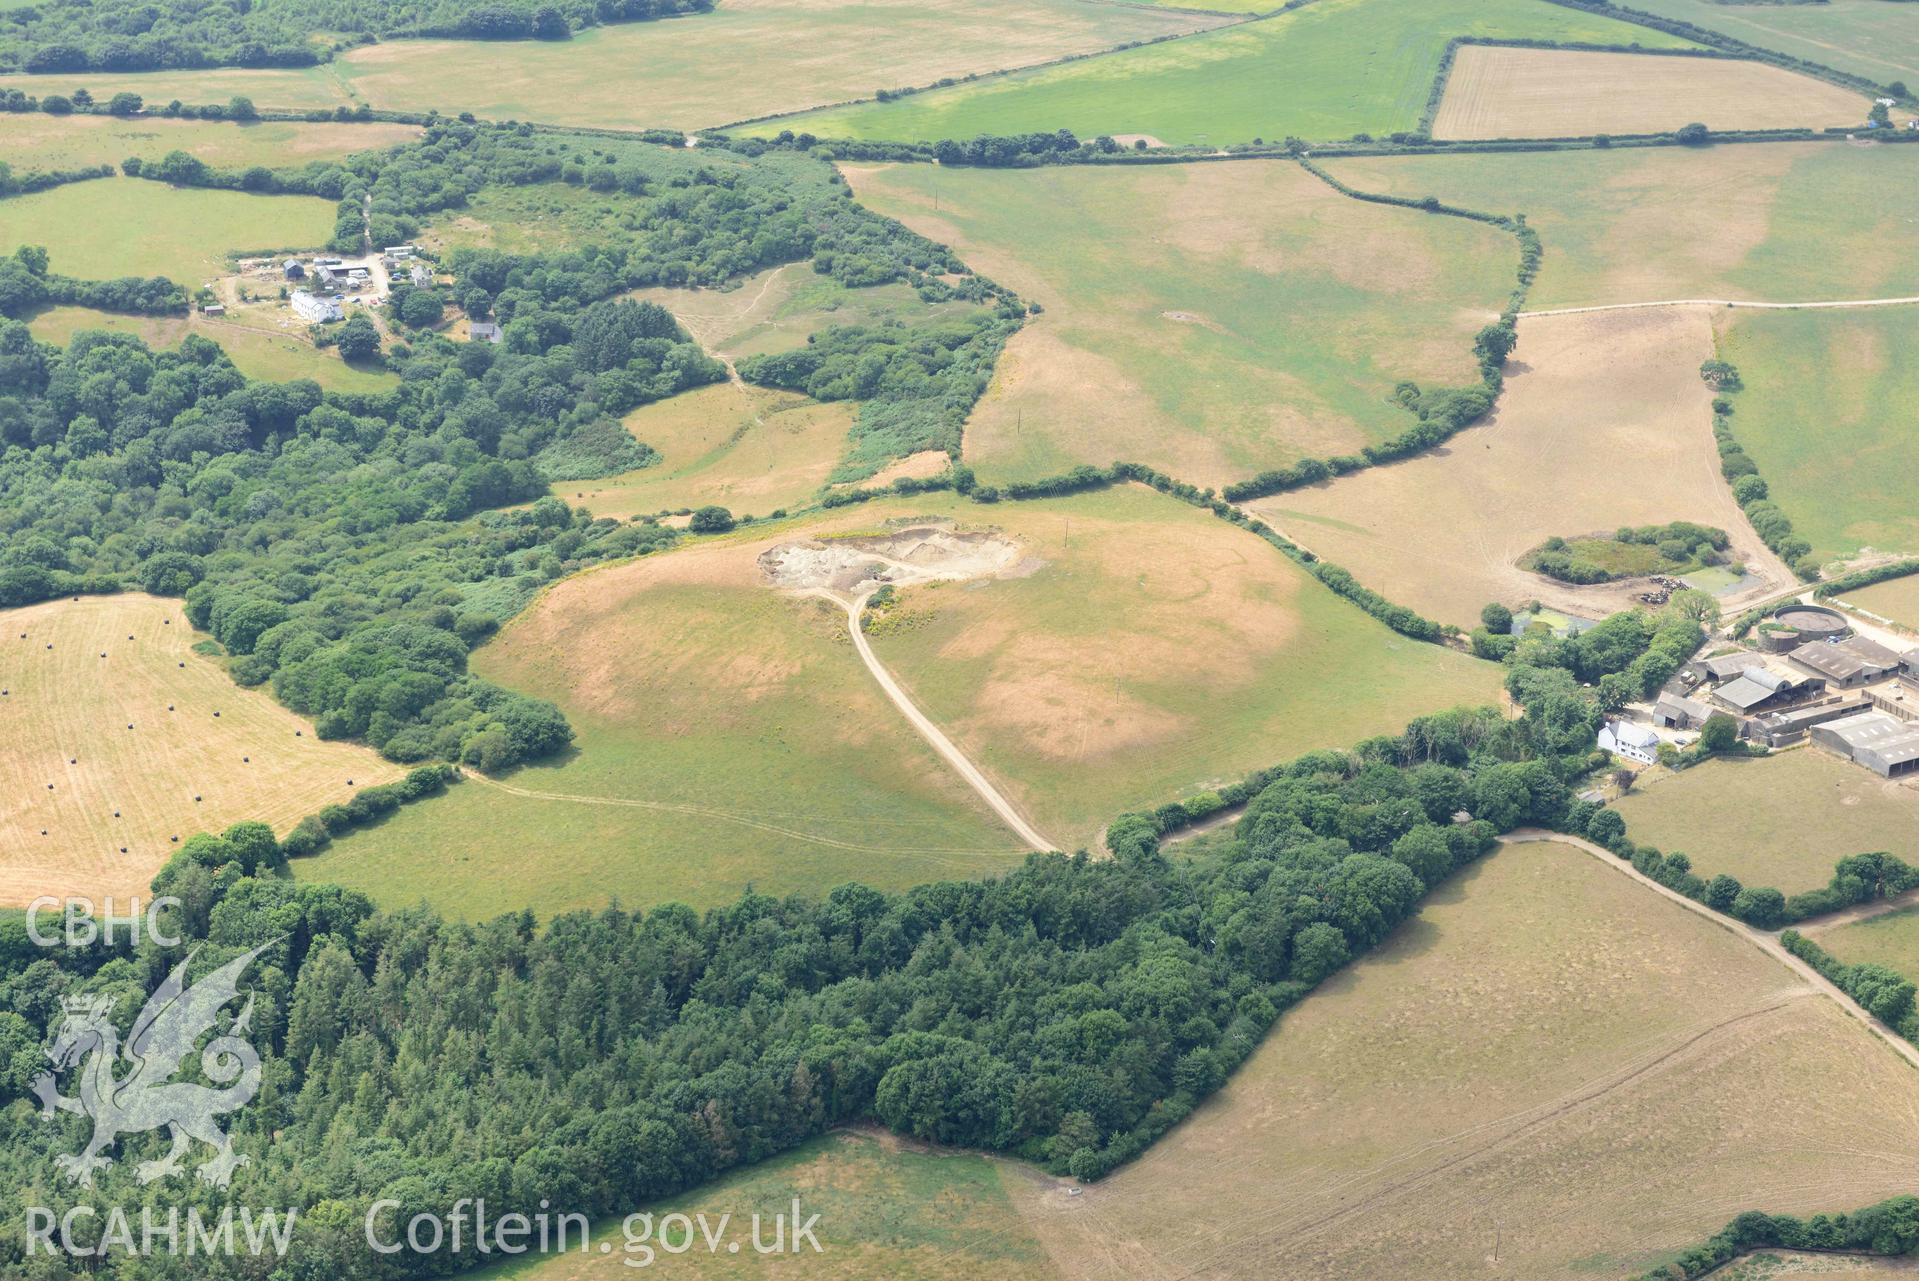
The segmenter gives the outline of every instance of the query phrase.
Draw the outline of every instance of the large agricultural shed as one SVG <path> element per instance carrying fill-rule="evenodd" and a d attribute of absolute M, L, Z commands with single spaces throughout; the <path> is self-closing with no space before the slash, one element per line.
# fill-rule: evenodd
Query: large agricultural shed
<path fill-rule="evenodd" d="M 1872 711 L 1859 714 L 1812 727 L 1811 736 L 1814 742 L 1888 778 L 1903 777 L 1919 771 L 1919 727 L 1882 712 Z"/>

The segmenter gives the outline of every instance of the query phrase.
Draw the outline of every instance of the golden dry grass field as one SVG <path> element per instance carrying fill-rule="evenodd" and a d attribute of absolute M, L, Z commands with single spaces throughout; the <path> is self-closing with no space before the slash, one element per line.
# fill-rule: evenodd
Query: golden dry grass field
<path fill-rule="evenodd" d="M 857 407 L 850 402 L 821 404 L 801 395 L 728 381 L 640 407 L 624 418 L 628 431 L 662 455 L 652 466 L 602 479 L 554 484 L 553 493 L 600 516 L 622 518 L 712 504 L 726 506 L 737 515 L 758 514 L 804 505 L 819 491 L 843 452 Z"/>
<path fill-rule="evenodd" d="M 143 895 L 151 878 L 188 836 L 243 820 L 268 821 L 282 834 L 301 818 L 364 787 L 398 778 L 402 771 L 367 748 L 318 740 L 311 725 L 258 691 L 235 687 L 218 661 L 191 652 L 197 638 L 176 601 L 131 594 L 53 601 L 1 612 L 0 616 L 0 796 L 0 905 L 23 905 L 39 894 Z"/>
<path fill-rule="evenodd" d="M 125 119 L 104 115 L 55 116 L 28 114 L 7 116 L 7 129 L 0 137 L 0 160 L 12 165 L 16 172 L 120 163 L 131 156 L 154 161 L 174 150 L 184 150 L 216 168 L 300 166 L 315 160 L 342 158 L 358 151 L 383 148 L 419 138 L 424 131 L 417 126 L 380 122 L 357 123 L 260 121 L 245 124 L 155 117 Z"/>
<path fill-rule="evenodd" d="M 1919 862 L 1919 789 L 1888 781 L 1867 770 L 1811 746 L 1752 761 L 1715 761 L 1645 783 L 1615 804 L 1634 840 L 1689 855 L 1699 875 L 1729 874 L 1749 885 L 1772 885 L 1788 895 L 1825 886 L 1838 859 L 1861 852 L 1887 851 L 1909 862 Z"/>
<path fill-rule="evenodd" d="M 846 170 L 861 201 L 956 249 L 968 264 L 1045 307 L 1010 343 L 967 427 L 964 454 L 985 479 L 1026 478 L 1122 459 L 1147 463 L 1194 483 L 1217 485 L 1309 456 L 1345 453 L 1403 431 L 1413 420 L 1390 396 L 1399 379 L 1454 385 L 1476 379 L 1471 336 L 1506 304 L 1519 252 L 1511 236 L 1483 224 L 1350 200 L 1287 160 L 1212 164 L 993 171 L 914 166 Z"/>
<path fill-rule="evenodd" d="M 84 86 L 102 103 L 122 91 L 137 93 L 154 108 L 163 108 L 172 99 L 188 104 L 225 104 L 234 96 L 250 96 L 260 109 L 310 110 L 354 105 L 352 98 L 328 64 L 316 67 L 293 69 L 200 68 L 136 72 L 87 72 L 79 76 L 26 74 L 0 75 L 0 89 L 16 89 L 35 98 Z"/>
<path fill-rule="evenodd" d="M 1919 147 L 1803 142 L 1467 155 L 1336 158 L 1326 163 L 1331 172 L 1360 189 L 1421 200 L 1429 195 L 1462 206 L 1499 212 L 1523 212 L 1542 239 L 1546 254 L 1526 305 L 1535 309 L 1687 298 L 1802 301 L 1919 295 L 1919 256 L 1910 252 L 1911 214 L 1884 194 L 1919 186 Z"/>
<path fill-rule="evenodd" d="M 1534 138 L 1660 133 L 1697 121 L 1715 129 L 1821 128 L 1844 125 L 1864 126 L 1870 103 L 1861 95 L 1814 78 L 1755 61 L 1687 56 L 1468 45 L 1459 48 L 1432 131 L 1437 139 Z"/>
<path fill-rule="evenodd" d="M 347 363 L 334 350 L 322 350 L 293 333 L 279 333 L 203 315 L 151 317 L 102 312 L 80 307 L 58 306 L 37 311 L 27 318 L 31 333 L 40 341 L 66 345 L 81 330 L 98 329 L 135 334 L 154 350 L 175 347 L 190 333 L 219 343 L 237 368 L 252 378 L 283 382 L 310 378 L 329 391 L 373 391 L 396 384 L 397 375 L 383 370 Z"/>
<path fill-rule="evenodd" d="M 1303 751 L 1396 730 L 1418 714 L 1497 699 L 1499 668 L 1395 635 L 1327 591 L 1254 536 L 1139 486 L 1098 494 L 985 508 L 943 494 L 884 501 L 733 535 L 557 584 L 475 656 L 475 669 L 503 685 L 557 701 L 580 735 L 574 757 L 416 806 L 298 866 L 300 876 L 349 884 L 400 904 L 426 897 L 445 911 L 478 916 L 525 903 L 544 911 L 620 898 L 629 903 L 727 901 L 749 882 L 766 892 L 821 891 L 851 878 L 890 887 L 1001 870 L 1019 860 L 1018 842 L 915 734 L 858 663 L 837 607 L 767 587 L 755 564 L 764 550 L 793 540 L 881 528 L 887 519 L 945 515 L 972 529 L 998 528 L 1020 545 L 1020 567 L 997 578 L 904 589 L 902 605 L 871 636 L 875 651 L 919 705 L 1039 829 L 1069 848 L 1089 844 L 1116 813 L 1186 795 Z"/>
<path fill-rule="evenodd" d="M 1662 899 L 1586 854 L 1558 845 L 1510 846 L 1448 882 L 1386 943 L 1288 1015 L 1223 1090 L 1137 1162 L 1073 1198 L 1039 1184 L 1021 1201 L 1025 1218 L 1072 1281 L 1159 1276 L 1308 1280 L 1363 1277 L 1533 1281 L 1633 1275 L 1713 1233 L 1737 1212 L 1755 1207 L 1796 1214 L 1857 1208 L 1919 1184 L 1919 1080 L 1893 1052 L 1822 995 L 1732 932 Z"/>
<path fill-rule="evenodd" d="M 1630 592 L 1615 586 L 1575 589 L 1517 568 L 1519 558 L 1546 538 L 1686 519 L 1725 529 L 1734 537 L 1732 556 L 1783 585 L 1792 580 L 1748 526 L 1721 477 L 1710 427 L 1710 392 L 1696 370 L 1712 353 L 1711 323 L 1702 309 L 1655 309 L 1522 319 L 1504 393 L 1490 418 L 1424 456 L 1250 503 L 1248 508 L 1306 547 L 1352 571 L 1371 588 L 1442 621 L 1470 626 L 1487 600 L 1520 605 L 1534 598 L 1593 617 L 1630 603 Z"/>

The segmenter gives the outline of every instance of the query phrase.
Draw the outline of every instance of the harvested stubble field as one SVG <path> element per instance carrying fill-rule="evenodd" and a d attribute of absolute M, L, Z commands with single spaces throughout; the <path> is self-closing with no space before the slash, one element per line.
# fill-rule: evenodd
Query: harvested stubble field
<path fill-rule="evenodd" d="M 395 779 L 402 771 L 364 747 L 320 741 L 310 725 L 260 692 L 235 686 L 219 663 L 190 650 L 197 639 L 176 602 L 140 594 L 52 601 L 0 613 L 0 763 L 0 905 L 22 906 L 38 895 L 144 896 L 152 876 L 191 834 L 245 820 L 268 821 L 283 835 L 298 820 L 365 787 Z"/>
<path fill-rule="evenodd" d="M 88 308 L 62 306 L 42 309 L 28 317 L 30 332 L 41 341 L 65 345 L 81 330 L 98 329 L 135 334 L 155 350 L 176 347 L 189 333 L 218 343 L 240 371 L 253 378 L 280 382 L 311 378 L 327 390 L 350 392 L 374 391 L 394 385 L 398 376 L 384 370 L 346 363 L 336 351 L 317 348 L 302 338 L 209 318 L 195 311 L 191 316 L 149 317 L 96 311 Z"/>
<path fill-rule="evenodd" d="M 1772 886 L 1789 895 L 1825 886 L 1838 859 L 1861 852 L 1886 851 L 1910 862 L 1919 862 L 1919 790 L 1885 780 L 1870 771 L 1810 746 L 1759 760 L 1711 762 L 1643 784 L 1615 804 L 1634 840 L 1689 855 L 1699 875 L 1730 874 L 1746 885 Z"/>
<path fill-rule="evenodd" d="M 713 504 L 726 506 L 737 515 L 758 514 L 804 505 L 826 481 L 843 451 L 856 409 L 851 403 L 821 404 L 801 395 L 725 382 L 635 409 L 624 421 L 631 434 L 661 454 L 653 466 L 603 479 L 554 484 L 553 493 L 600 516 L 621 518 Z"/>
<path fill-rule="evenodd" d="M 1390 395 L 1400 378 L 1447 386 L 1473 382 L 1472 333 L 1493 318 L 1512 288 L 1518 250 L 1511 236 L 1483 224 L 1350 200 L 1288 160 L 1222 164 L 996 171 L 914 166 L 848 169 L 861 201 L 958 250 L 966 262 L 1046 309 L 1015 336 L 966 428 L 965 457 L 987 480 L 1030 478 L 1118 458 L 1144 462 L 1196 483 L 1216 485 L 1309 456 L 1341 454 L 1401 432 L 1414 420 Z"/>
<path fill-rule="evenodd" d="M 1876 584 L 1861 590 L 1845 594 L 1842 602 L 1891 620 L 1909 630 L 1919 632 L 1919 575 L 1912 575 Z"/>
<path fill-rule="evenodd" d="M 1903 79 L 1909 84 L 1919 83 L 1919 25 L 1901 5 L 1883 0 L 1827 0 L 1803 4 L 1729 4 L 1719 0 L 1634 0 L 1634 8 L 1720 32 L 1761 48 L 1772 49 L 1883 83 Z"/>
<path fill-rule="evenodd" d="M 117 165 L 130 156 L 154 161 L 175 150 L 183 150 L 216 168 L 297 166 L 316 160 L 341 158 L 355 152 L 387 147 L 415 139 L 423 133 L 419 127 L 392 123 L 319 123 L 263 121 L 244 124 L 159 117 L 124 119 L 103 115 L 54 116 L 33 114 L 8 116 L 0 157 L 18 173 L 33 170 L 74 168 L 107 163 Z"/>
<path fill-rule="evenodd" d="M 752 126 L 750 132 L 767 136 L 787 127 L 821 136 L 931 141 L 1068 129 L 1083 137 L 1144 134 L 1169 144 L 1230 143 L 1295 135 L 1312 141 L 1414 129 L 1419 120 L 1448 41 L 1465 36 L 1680 48 L 1688 42 L 1647 28 L 1530 0 L 1318 0 L 1270 17 L 1160 45 L 953 86 L 882 103 L 865 103 Z"/>
<path fill-rule="evenodd" d="M 1759 61 L 1633 53 L 1480 46 L 1460 47 L 1431 133 L 1438 139 L 1535 138 L 1660 133 L 1697 121 L 1715 129 L 1760 129 L 1864 125 L 1870 104 L 1858 93 Z"/>
<path fill-rule="evenodd" d="M 1746 389 L 1734 395 L 1736 436 L 1768 484 L 1772 496 L 1821 558 L 1852 556 L 1867 549 L 1890 553 L 1919 552 L 1919 436 L 1911 428 L 1919 412 L 1919 363 L 1909 356 L 1919 338 L 1919 305 L 1816 312 L 1730 312 L 1720 317 L 1719 355 L 1737 365 Z"/>
<path fill-rule="evenodd" d="M 1517 605 L 1534 599 L 1590 618 L 1632 604 L 1632 584 L 1571 587 L 1517 568 L 1523 554 L 1554 534 L 1688 520 L 1729 531 L 1732 558 L 1782 586 L 1791 575 L 1760 543 L 1723 481 L 1710 428 L 1710 392 L 1696 371 L 1712 351 L 1710 320 L 1700 309 L 1669 308 L 1522 319 L 1504 393 L 1490 418 L 1424 456 L 1250 503 L 1248 508 L 1303 545 L 1350 570 L 1371 588 L 1439 620 L 1470 627 L 1487 600 Z"/>
<path fill-rule="evenodd" d="M 1542 267 L 1526 304 L 1534 309 L 1693 298 L 1769 301 L 1805 301 L 1919 295 L 1919 256 L 1910 252 L 1910 214 L 1884 193 L 1919 186 L 1919 147 L 1772 143 L 1688 148 L 1628 148 L 1541 153 L 1332 159 L 1328 170 L 1360 189 L 1416 199 L 1431 196 L 1466 207 L 1525 214 L 1545 245 Z"/>
<path fill-rule="evenodd" d="M 1909 1190 L 1919 1178 L 1919 1084 L 1902 1061 L 1833 1003 L 1732 932 L 1666 901 L 1581 851 L 1548 844 L 1506 848 L 1438 889 L 1414 921 L 1291 1013 L 1224 1089 L 1137 1162 L 1073 1198 L 1035 1185 L 1021 1208 L 1063 1273 L 1076 1281 L 1149 1275 L 1310 1279 L 1370 1276 L 1547 1279 L 1629 1275 L 1664 1260 L 1755 1205 L 1790 1214 L 1849 1209 Z"/>
<path fill-rule="evenodd" d="M 225 190 L 178 188 L 142 179 L 118 177 L 79 182 L 8 199 L 0 229 L 0 254 L 10 253 L 21 244 L 47 247 L 52 271 L 95 280 L 129 276 L 164 276 L 191 290 L 223 273 L 229 251 L 322 246 L 332 234 L 336 214 L 332 202 L 312 197 L 249 194 Z"/>
<path fill-rule="evenodd" d="M 967 530 L 1000 529 L 1022 548 L 1018 567 L 993 578 L 904 589 L 901 604 L 873 627 L 873 647 L 916 702 L 1041 830 L 1070 847 L 1090 843 L 1113 814 L 1214 785 L 1291 754 L 1395 729 L 1417 714 L 1496 698 L 1498 668 L 1396 636 L 1325 590 L 1256 538 L 1140 487 L 987 509 L 944 494 L 886 501 L 731 536 L 560 583 L 474 657 L 476 670 L 504 685 L 557 701 L 580 734 L 571 760 L 515 773 L 504 789 L 481 782 L 341 841 L 298 873 L 469 916 L 527 904 L 542 910 L 605 902 L 725 902 L 750 883 L 767 892 L 818 891 L 852 878 L 888 887 L 1003 870 L 1021 857 L 1016 841 L 890 706 L 854 655 L 836 604 L 775 592 L 757 563 L 769 548 L 830 534 L 880 531 L 889 519 L 952 516 Z M 528 874 L 528 849 L 562 850 Z"/>
<path fill-rule="evenodd" d="M 830 1276 L 844 1281 L 1051 1281 L 1059 1275 L 1014 1207 L 1010 1189 L 1021 1185 L 1022 1174 L 1004 1162 L 969 1153 L 936 1151 L 905 1144 L 886 1133 L 837 1132 L 687 1195 L 644 1208 L 656 1224 L 669 1214 L 704 1215 L 709 1226 L 729 1214 L 731 1239 L 750 1242 L 752 1215 L 761 1215 L 763 1243 L 772 1243 L 774 1216 L 788 1212 L 798 1196 L 805 1217 L 818 1213 L 819 1255 L 804 1247 L 797 1255 L 759 1255 L 750 1249 L 709 1251 L 700 1239 L 688 1253 L 672 1255 L 656 1250 L 653 1263 L 678 1275 L 709 1281 Z M 620 1221 L 599 1224 L 595 1239 L 612 1241 L 614 1252 L 520 1262 L 476 1273 L 482 1281 L 602 1281 L 633 1276 L 643 1255 L 627 1252 Z"/>

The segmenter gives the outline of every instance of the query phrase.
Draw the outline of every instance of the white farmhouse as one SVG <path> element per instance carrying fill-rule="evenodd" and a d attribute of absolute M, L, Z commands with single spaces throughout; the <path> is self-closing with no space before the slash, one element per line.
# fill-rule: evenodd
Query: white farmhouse
<path fill-rule="evenodd" d="M 1658 735 L 1648 727 L 1624 721 L 1608 721 L 1597 735 L 1597 745 L 1601 750 L 1626 759 L 1649 765 L 1657 762 Z"/>
<path fill-rule="evenodd" d="M 339 299 L 318 296 L 306 290 L 296 290 L 290 295 L 289 302 L 294 312 L 309 323 L 328 323 L 343 320 L 345 315 Z"/>

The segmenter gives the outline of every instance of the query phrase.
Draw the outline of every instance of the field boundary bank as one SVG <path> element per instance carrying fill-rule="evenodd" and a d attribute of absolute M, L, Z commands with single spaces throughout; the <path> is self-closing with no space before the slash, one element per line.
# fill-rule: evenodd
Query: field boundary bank
<path fill-rule="evenodd" d="M 1849 309 L 1899 306 L 1919 304 L 1919 295 L 1912 296 L 1866 299 L 1798 301 L 1792 302 L 1752 301 L 1726 299 L 1678 299 L 1606 304 L 1523 311 L 1515 312 L 1517 318 L 1533 318 L 1629 310 L 1686 307 L 1718 308 L 1722 309 L 1783 310 Z"/>
<path fill-rule="evenodd" d="M 1768 955 L 1838 1004 L 1847 1015 L 1858 1021 L 1915 1069 L 1919 1069 L 1919 1049 L 1857 1004 L 1855 1000 L 1806 961 L 1791 953 L 1776 934 L 1756 929 L 1703 905 L 1642 873 L 1629 862 L 1585 838 L 1534 827 L 1520 827 L 1497 838 L 1504 845 L 1560 843 L 1576 848 L 1695 914 L 1736 935 Z"/>

